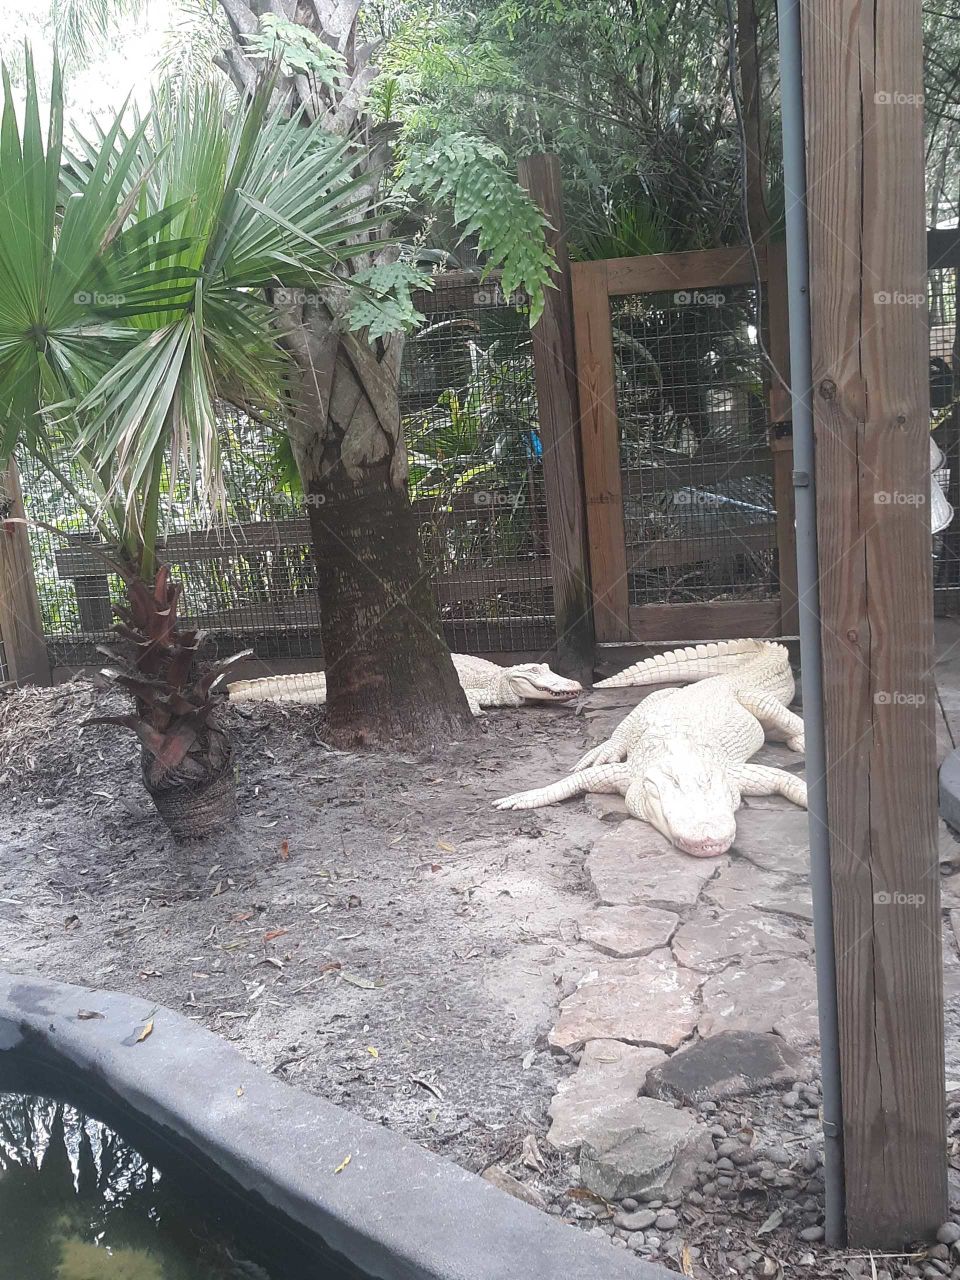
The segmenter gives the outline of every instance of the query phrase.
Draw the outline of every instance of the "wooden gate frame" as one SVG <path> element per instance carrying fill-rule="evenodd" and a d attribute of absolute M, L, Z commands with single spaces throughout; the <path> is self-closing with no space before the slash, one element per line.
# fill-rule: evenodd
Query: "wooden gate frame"
<path fill-rule="evenodd" d="M 795 619 L 796 598 L 791 445 L 789 437 L 789 398 L 779 386 L 770 394 L 771 443 L 781 577 L 781 600 L 630 606 L 629 597 L 610 298 L 639 293 L 692 291 L 756 283 L 754 266 L 747 246 L 712 250 L 614 259 L 571 264 L 580 409 L 580 427 L 596 637 L 600 643 L 654 642 L 787 633 Z M 760 281 L 776 286 L 768 289 L 767 326 L 771 355 L 782 376 L 788 381 L 788 342 L 785 299 L 785 266 L 782 245 L 757 248 Z"/>

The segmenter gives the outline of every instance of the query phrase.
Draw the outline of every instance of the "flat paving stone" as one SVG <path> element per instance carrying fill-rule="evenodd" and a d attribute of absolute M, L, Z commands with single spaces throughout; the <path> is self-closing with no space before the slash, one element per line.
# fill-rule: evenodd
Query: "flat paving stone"
<path fill-rule="evenodd" d="M 729 968 L 707 980 L 702 989 L 703 1012 L 698 1025 L 699 1034 L 704 1038 L 726 1031 L 773 1032 L 797 1049 L 816 1043 L 819 1034 L 814 967 L 812 963 L 792 957 L 764 961 L 748 962 Z"/>
<path fill-rule="evenodd" d="M 587 870 L 601 903 L 605 905 L 654 905 L 673 910 L 695 904 L 703 888 L 730 861 L 726 855 L 716 858 L 694 858 L 676 849 L 660 834 L 643 822 L 632 820 L 620 824 L 596 841 L 586 863 Z"/>
<path fill-rule="evenodd" d="M 631 817 L 627 810 L 624 797 L 614 794 L 589 794 L 584 797 L 584 803 L 588 813 L 605 822 L 616 822 L 623 821 Z"/>
<path fill-rule="evenodd" d="M 604 1133 L 605 1116 L 621 1103 L 634 1101 L 643 1090 L 649 1072 L 666 1061 L 666 1055 L 661 1049 L 632 1046 L 616 1040 L 592 1040 L 586 1044 L 577 1071 L 561 1083 L 549 1107 L 552 1123 L 546 1140 L 559 1151 L 576 1149 L 585 1141 L 596 1141 Z"/>
<path fill-rule="evenodd" d="M 787 1085 L 794 1081 L 810 1079 L 810 1069 L 799 1053 L 774 1034 L 740 1031 L 726 1031 L 682 1048 L 647 1074 L 645 1089 L 650 1096 L 694 1106 L 706 1101 L 719 1101 L 755 1092 L 759 1089 Z"/>
<path fill-rule="evenodd" d="M 809 873 L 808 813 L 788 803 L 788 808 L 775 810 L 754 808 L 742 810 L 737 814 L 737 835 L 732 851 L 764 870 L 784 874 L 807 877 Z"/>
<path fill-rule="evenodd" d="M 639 957 L 668 945 L 680 922 L 678 914 L 657 908 L 641 906 L 601 906 L 577 921 L 581 939 L 605 954 L 619 958 Z"/>
<path fill-rule="evenodd" d="M 690 968 L 708 972 L 736 960 L 748 958 L 765 958 L 772 955 L 808 955 L 812 948 L 812 939 L 798 922 L 790 922 L 776 915 L 753 909 L 737 909 L 711 919 L 701 911 L 679 928 L 673 940 L 672 950 L 679 963 Z"/>
<path fill-rule="evenodd" d="M 664 949 L 636 959 L 605 962 L 589 974 L 576 991 L 561 1003 L 559 1020 L 549 1034 L 549 1044 L 569 1051 L 592 1040 L 609 1039 L 669 1049 L 676 1048 L 696 1027 L 699 1014 L 697 993 L 702 977 L 677 966 L 669 950 Z"/>
<path fill-rule="evenodd" d="M 607 1117 L 606 1131 L 593 1142 L 583 1144 L 580 1157 L 581 1176 L 584 1186 L 610 1201 L 642 1195 L 649 1198 L 672 1199 L 695 1182 L 697 1165 L 714 1152 L 710 1131 L 690 1113 L 654 1099 L 641 1098 L 611 1110 Z"/>
<path fill-rule="evenodd" d="M 743 858 L 733 858 L 705 888 L 704 897 L 724 911 L 731 912 L 739 909 L 748 910 L 752 908 L 791 916 L 806 923 L 812 922 L 812 900 L 809 884 L 802 878 L 777 874 L 759 869 L 755 864 Z"/>

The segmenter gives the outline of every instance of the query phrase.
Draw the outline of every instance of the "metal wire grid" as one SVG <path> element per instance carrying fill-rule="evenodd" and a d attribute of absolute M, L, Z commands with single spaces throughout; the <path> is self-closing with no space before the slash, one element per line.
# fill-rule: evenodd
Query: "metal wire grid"
<path fill-rule="evenodd" d="M 930 381 L 931 425 L 934 440 L 944 455 L 944 465 L 933 477 L 940 484 L 955 512 L 960 513 L 960 320 L 958 309 L 957 269 L 937 268 L 928 273 L 928 310 L 930 329 Z M 956 513 L 949 526 L 933 538 L 935 598 L 936 612 L 960 615 L 960 515 Z"/>
<path fill-rule="evenodd" d="M 417 300 L 428 321 L 407 344 L 401 377 L 401 406 L 410 454 L 411 495 L 421 523 L 424 564 L 434 580 L 447 638 L 455 648 L 513 650 L 547 647 L 552 633 L 552 597 L 546 548 L 546 516 L 528 316 L 521 299 L 504 299 L 496 283 L 458 277 Z M 221 652 L 250 646 L 260 658 L 321 656 L 319 602 L 308 526 L 285 436 L 226 409 L 221 416 L 221 443 L 228 494 L 229 526 L 213 533 L 198 528 L 184 492 L 166 502 L 164 532 L 178 544 L 167 556 L 184 588 L 182 613 L 209 632 Z M 82 508 L 31 458 L 19 459 L 27 515 L 57 528 L 66 539 L 34 526 L 30 536 L 45 633 L 54 664 L 77 665 L 94 660 L 96 644 L 109 637 L 112 604 L 123 601 L 122 585 L 83 544 L 98 541 Z M 64 472 L 72 470 L 65 450 L 55 461 Z"/>
<path fill-rule="evenodd" d="M 771 458 L 766 435 L 766 410 L 756 326 L 756 290 L 740 287 L 645 294 L 611 298 L 630 603 L 634 605 L 776 598 L 779 590 L 775 574 L 776 521 Z"/>
<path fill-rule="evenodd" d="M 409 457 L 411 494 L 419 513 L 424 562 L 431 571 L 448 640 L 454 648 L 469 651 L 543 649 L 552 642 L 553 605 L 547 537 L 546 505 L 528 309 L 524 298 L 505 299 L 497 283 L 468 280 L 440 284 L 434 293 L 417 302 L 428 315 L 427 322 L 407 345 L 402 400 Z"/>

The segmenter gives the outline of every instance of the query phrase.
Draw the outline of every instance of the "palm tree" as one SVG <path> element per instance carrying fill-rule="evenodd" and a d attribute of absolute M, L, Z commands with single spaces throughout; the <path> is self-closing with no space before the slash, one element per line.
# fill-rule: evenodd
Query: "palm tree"
<path fill-rule="evenodd" d="M 376 325 L 359 337 L 343 321 L 343 282 L 303 294 L 285 288 L 270 295 L 294 371 L 283 414 L 306 497 L 317 568 L 331 740 L 345 746 L 387 746 L 411 739 L 429 743 L 470 733 L 472 724 L 440 626 L 430 581 L 421 564 L 417 522 L 408 495 L 407 456 L 400 414 L 399 385 L 404 336 L 401 324 Z M 543 236 L 543 217 L 517 184 L 498 149 L 454 131 L 417 139 L 417 147 L 405 147 L 401 122 L 392 117 L 390 80 L 375 94 L 382 40 L 365 38 L 360 0 L 307 5 L 288 0 L 220 0 L 187 5 L 201 22 L 205 13 L 216 65 L 229 77 L 242 102 L 254 92 L 263 59 L 279 56 L 280 86 L 296 116 L 363 144 L 357 172 L 366 170 L 365 203 L 357 218 L 379 220 L 381 243 L 367 242 L 366 253 L 351 263 L 351 274 L 374 290 L 391 285 L 397 251 L 392 226 L 418 224 L 417 207 L 451 206 L 454 224 L 474 235 L 490 266 L 503 266 L 505 293 L 526 287 L 535 320 L 552 261 Z M 58 0 L 59 29 L 94 37 L 106 35 L 114 12 L 129 9 L 134 0 Z M 380 194 L 384 172 L 395 192 L 407 192 L 407 219 L 385 220 Z"/>
<path fill-rule="evenodd" d="M 133 729 L 140 741 L 144 783 L 175 836 L 204 836 L 230 816 L 234 793 L 230 743 L 219 714 L 224 667 L 200 662 L 201 634 L 177 623 L 180 589 L 157 558 L 163 490 L 186 472 L 198 504 L 213 520 L 223 494 L 214 407 L 218 399 L 269 412 L 281 405 L 291 383 L 291 363 L 279 342 L 269 292 L 339 288 L 346 324 L 402 324 L 411 310 L 402 269 L 390 289 L 342 280 L 344 264 L 368 248 L 357 244 L 371 230 L 369 171 L 357 146 L 271 107 L 277 76 L 269 72 L 231 119 L 222 89 L 208 84 L 177 95 L 125 131 L 123 111 L 99 137 L 64 147 L 60 66 L 54 67 L 48 130 L 43 140 L 35 72 L 28 55 L 26 105 L 21 129 L 5 68 L 0 143 L 0 467 L 20 442 L 68 484 L 110 546 L 109 564 L 126 584 L 127 603 L 120 613 L 110 675 L 135 701 L 130 715 L 94 718 Z M 56 469 L 55 457 L 64 442 L 72 449 L 83 477 L 82 492 Z"/>

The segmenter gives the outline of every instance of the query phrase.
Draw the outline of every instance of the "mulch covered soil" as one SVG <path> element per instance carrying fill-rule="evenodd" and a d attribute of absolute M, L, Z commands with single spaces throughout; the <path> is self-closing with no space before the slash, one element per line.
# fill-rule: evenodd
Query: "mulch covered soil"
<path fill-rule="evenodd" d="M 477 1172 L 496 1166 L 501 1184 L 572 1224 L 695 1277 L 960 1276 L 960 1255 L 948 1227 L 936 1248 L 897 1258 L 827 1251 L 822 1244 L 822 1151 L 816 1081 L 701 1109 L 714 1131 L 714 1152 L 680 1201 L 608 1204 L 578 1188 L 578 1167 L 546 1141 L 549 1101 L 577 1062 L 546 1044 L 558 1004 L 597 959 L 579 937 L 577 921 L 594 903 L 583 862 L 598 825 L 582 804 L 526 813 L 497 813 L 491 799 L 561 775 L 588 746 L 583 720 L 571 706 L 490 712 L 476 736 L 440 754 L 391 756 L 342 753 L 327 748 L 323 709 L 259 705 L 227 712 L 235 736 L 240 815 L 234 830 L 196 846 L 173 845 L 142 788 L 134 738 L 109 728 L 79 729 L 85 715 L 121 704 L 80 679 L 57 688 L 0 693 L 0 964 L 6 970 L 132 992 L 202 1021 L 268 1071 L 382 1123 Z M 951 1158 L 960 1168 L 960 1138 L 951 1137 Z"/>

